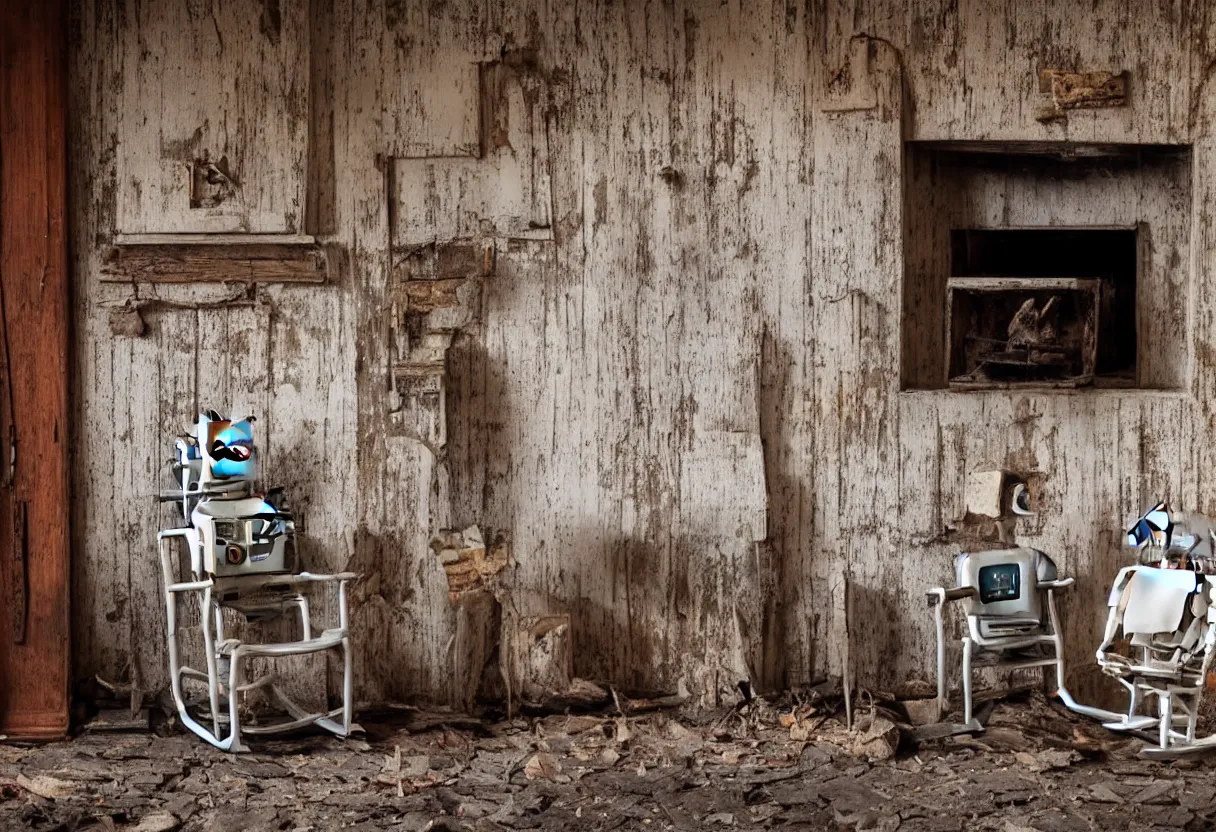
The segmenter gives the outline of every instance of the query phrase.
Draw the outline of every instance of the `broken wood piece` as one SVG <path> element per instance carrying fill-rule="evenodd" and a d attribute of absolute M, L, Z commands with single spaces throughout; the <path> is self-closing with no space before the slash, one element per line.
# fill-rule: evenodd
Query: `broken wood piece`
<path fill-rule="evenodd" d="M 899 703 L 907 715 L 909 723 L 914 726 L 929 725 L 940 721 L 943 714 L 940 701 L 936 698 L 926 698 L 928 699 L 906 700 Z"/>
<path fill-rule="evenodd" d="M 404 293 L 408 303 L 408 308 L 411 313 L 427 313 L 439 308 L 455 307 L 460 304 L 459 290 L 468 281 L 460 278 L 453 279 L 423 280 L 410 281 L 404 284 Z"/>
<path fill-rule="evenodd" d="M 629 715 L 680 707 L 690 701 L 691 695 L 681 682 L 679 691 L 675 694 L 660 696 L 639 698 L 621 697 L 620 701 L 624 712 Z"/>
<path fill-rule="evenodd" d="M 532 701 L 521 701 L 521 711 L 533 716 L 539 715 L 598 711 L 607 707 L 612 701 L 612 696 L 609 690 L 591 681 L 575 678 L 566 689 L 561 691 L 545 692 L 537 699 Z"/>
<path fill-rule="evenodd" d="M 978 471 L 970 473 L 967 477 L 964 492 L 965 510 L 967 514 L 999 519 L 1002 515 L 1002 497 L 1004 490 L 1005 472 L 997 471 Z"/>
<path fill-rule="evenodd" d="M 58 778 L 43 774 L 37 774 L 28 777 L 23 774 L 18 774 L 16 778 L 16 785 L 28 792 L 42 798 L 49 800 L 70 797 L 76 794 L 79 787 L 77 782 Z"/>
<path fill-rule="evenodd" d="M 983 703 L 994 702 L 1011 698 L 1024 696 L 1040 688 L 1039 684 L 1033 683 L 1022 683 L 1001 687 L 991 687 L 975 691 L 972 696 L 973 703 L 977 705 Z"/>
<path fill-rule="evenodd" d="M 493 594 L 484 590 L 461 593 L 456 600 L 457 614 L 456 632 L 451 644 L 451 689 L 450 700 L 452 707 L 470 713 L 479 695 L 483 691 L 487 669 L 501 638 L 502 607 Z"/>
<path fill-rule="evenodd" d="M 1068 767 L 1074 762 L 1080 759 L 1080 755 L 1069 749 L 1044 749 L 1036 752 L 1021 751 L 1015 752 L 1015 760 L 1023 766 L 1036 773 Z"/>
<path fill-rule="evenodd" d="M 1045 123 L 1066 118 L 1068 110 L 1102 108 L 1124 106 L 1127 100 L 1128 72 L 1111 73 L 1106 71 L 1090 72 L 1075 72 L 1056 69 L 1044 69 L 1039 74 L 1039 91 L 1051 95 L 1050 103 L 1035 116 L 1038 121 Z"/>
<path fill-rule="evenodd" d="M 503 534 L 498 535 L 488 549 L 478 526 L 470 526 L 462 531 L 452 530 L 441 530 L 432 540 L 430 545 L 442 564 L 447 575 L 450 599 L 456 601 L 461 594 L 478 590 L 486 586 L 488 581 L 508 566 L 510 561 L 508 542 Z"/>
<path fill-rule="evenodd" d="M 909 734 L 915 743 L 923 743 L 958 735 L 974 733 L 976 729 L 972 726 L 960 723 L 940 722 L 917 727 Z"/>
<path fill-rule="evenodd" d="M 898 747 L 900 738 L 900 732 L 897 725 L 892 721 L 884 716 L 875 714 L 871 720 L 869 726 L 853 744 L 851 752 L 854 756 L 865 757 L 873 761 L 885 760 L 894 756 Z"/>
<path fill-rule="evenodd" d="M 492 276 L 495 268 L 496 250 L 493 242 L 455 240 L 442 243 L 432 243 L 407 248 L 403 253 L 394 252 L 394 278 L 400 282 L 484 278 Z"/>
<path fill-rule="evenodd" d="M 1040 91 L 1051 94 L 1053 104 L 1060 110 L 1122 106 L 1126 103 L 1129 73 L 1125 71 L 1114 73 L 1107 71 L 1078 72 L 1055 69 L 1044 69 L 1039 73 Z"/>
<path fill-rule="evenodd" d="M 516 618 L 510 615 L 504 625 L 504 635 L 502 647 L 503 665 L 509 690 L 524 704 L 534 704 L 551 695 L 563 692 L 570 688 L 573 677 L 571 620 L 568 614 Z"/>
<path fill-rule="evenodd" d="M 522 711 L 534 714 L 600 710 L 612 701 L 611 691 L 592 682 L 574 677 L 571 618 L 567 613 L 520 617 L 508 615 L 504 621 L 501 649 L 503 677 L 508 689 L 508 712 L 513 713 L 517 701 Z"/>
<path fill-rule="evenodd" d="M 459 594 L 481 588 L 487 579 L 495 575 L 507 566 L 508 560 L 505 546 L 500 545 L 488 551 L 481 532 L 475 525 L 462 531 L 444 530 L 432 540 L 431 547 L 439 558 L 447 574 L 450 594 L 455 598 Z"/>
<path fill-rule="evenodd" d="M 480 735 L 487 735 L 489 731 L 484 721 L 479 718 L 463 713 L 446 710 L 420 710 L 411 715 L 405 729 L 409 734 L 418 734 L 441 728 L 446 728 L 458 730 L 468 730 Z"/>
<path fill-rule="evenodd" d="M 108 708 L 102 710 L 84 726 L 85 730 L 92 733 L 107 732 L 140 732 L 150 730 L 150 713 L 148 709 L 141 709 L 133 716 L 129 708 Z"/>
<path fill-rule="evenodd" d="M 171 832 L 181 826 L 181 822 L 173 813 L 161 811 L 143 815 L 136 824 L 122 827 L 130 832 Z"/>

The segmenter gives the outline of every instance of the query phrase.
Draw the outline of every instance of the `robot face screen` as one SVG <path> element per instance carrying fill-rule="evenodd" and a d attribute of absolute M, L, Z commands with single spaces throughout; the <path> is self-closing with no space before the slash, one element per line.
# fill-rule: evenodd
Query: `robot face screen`
<path fill-rule="evenodd" d="M 211 455 L 215 458 L 229 460 L 236 462 L 242 462 L 248 460 L 251 455 L 251 451 L 248 446 L 239 444 L 225 445 L 221 440 L 217 439 L 212 445 L 210 451 Z"/>
<path fill-rule="evenodd" d="M 986 566 L 981 568 L 978 573 L 979 593 L 981 603 L 987 603 L 1016 600 L 1020 597 L 1020 565 L 1015 563 Z"/>
<path fill-rule="evenodd" d="M 211 423 L 207 451 L 213 460 L 212 471 L 219 478 L 253 476 L 253 449 L 252 428 L 248 421 L 232 423 L 220 421 Z"/>

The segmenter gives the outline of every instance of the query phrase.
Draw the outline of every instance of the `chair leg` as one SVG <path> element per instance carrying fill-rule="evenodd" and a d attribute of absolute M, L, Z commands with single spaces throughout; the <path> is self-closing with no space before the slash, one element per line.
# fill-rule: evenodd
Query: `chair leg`
<path fill-rule="evenodd" d="M 1199 701 L 1199 695 L 1198 693 L 1191 697 L 1186 697 L 1183 701 L 1187 716 L 1186 743 L 1190 744 L 1194 743 L 1196 730 Z"/>
<path fill-rule="evenodd" d="M 971 725 L 972 721 L 972 670 L 971 666 L 972 652 L 972 641 L 970 637 L 963 637 L 962 642 L 963 651 L 962 664 L 964 708 L 964 724 Z"/>
<path fill-rule="evenodd" d="M 220 682 L 218 664 L 212 628 L 211 616 L 214 612 L 211 591 L 208 587 L 203 593 L 200 612 L 201 620 L 201 628 L 204 641 L 204 648 L 207 667 L 209 704 L 212 718 L 212 731 L 217 740 L 220 736 L 219 709 L 219 688 Z"/>
<path fill-rule="evenodd" d="M 1129 721 L 1136 718 L 1143 701 L 1143 693 L 1139 685 L 1134 682 L 1129 685 L 1129 705 L 1127 718 Z"/>
<path fill-rule="evenodd" d="M 1169 747 L 1171 740 L 1172 722 L 1173 724 L 1172 711 L 1172 694 L 1163 691 L 1158 695 L 1159 705 L 1159 742 L 1160 748 L 1165 749 Z"/>
<path fill-rule="evenodd" d="M 353 717 L 353 688 L 352 655 L 349 635 L 342 640 L 342 648 L 344 668 L 343 687 L 343 725 L 344 735 L 350 735 Z"/>
<path fill-rule="evenodd" d="M 934 609 L 937 644 L 937 694 L 939 719 L 944 717 L 948 708 L 948 700 L 945 676 L 945 641 L 943 611 L 944 601 L 939 600 Z"/>
<path fill-rule="evenodd" d="M 229 684 L 228 688 L 230 732 L 228 737 L 232 751 L 242 751 L 247 750 L 241 745 L 239 713 L 239 696 L 238 691 L 241 684 L 241 664 L 243 656 L 239 646 L 232 650 L 229 660 Z"/>

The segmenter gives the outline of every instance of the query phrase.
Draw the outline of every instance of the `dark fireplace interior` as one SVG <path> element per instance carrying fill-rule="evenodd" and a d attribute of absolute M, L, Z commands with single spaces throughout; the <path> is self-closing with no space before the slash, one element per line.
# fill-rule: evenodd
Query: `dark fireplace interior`
<path fill-rule="evenodd" d="M 949 376 L 952 386 L 977 387 L 1002 384 L 1064 386 L 1133 386 L 1136 382 L 1137 353 L 1136 320 L 1137 236 L 1135 229 L 1036 228 L 1032 229 L 955 229 L 951 233 Z"/>

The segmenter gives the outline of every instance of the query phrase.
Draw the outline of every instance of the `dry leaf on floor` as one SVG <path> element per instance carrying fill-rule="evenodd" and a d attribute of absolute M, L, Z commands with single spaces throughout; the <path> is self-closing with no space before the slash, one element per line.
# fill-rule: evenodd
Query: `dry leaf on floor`
<path fill-rule="evenodd" d="M 679 741 L 692 736 L 693 732 L 678 722 L 671 721 L 666 724 L 666 733 L 669 739 Z"/>
<path fill-rule="evenodd" d="M 28 778 L 24 775 L 19 774 L 16 779 L 17 784 L 22 788 L 31 793 L 46 799 L 53 799 L 70 796 L 78 792 L 78 785 L 73 782 L 59 779 L 45 775 L 37 775 Z"/>
<path fill-rule="evenodd" d="M 746 749 L 733 748 L 722 752 L 721 757 L 724 764 L 731 765 L 737 765 L 747 753 Z"/>
<path fill-rule="evenodd" d="M 158 812 L 141 817 L 136 824 L 121 827 L 126 832 L 171 832 L 179 827 L 182 823 L 173 814 L 166 812 Z"/>
<path fill-rule="evenodd" d="M 1058 749 L 1046 749 L 1033 753 L 1021 751 L 1014 754 L 1016 760 L 1033 772 L 1040 772 L 1057 769 L 1065 768 L 1081 755 L 1070 750 Z"/>
<path fill-rule="evenodd" d="M 524 772 L 526 777 L 531 780 L 541 779 L 554 780 L 561 771 L 560 763 L 549 753 L 538 753 L 531 758 L 525 766 Z"/>
<path fill-rule="evenodd" d="M 633 737 L 633 733 L 629 726 L 626 717 L 617 717 L 615 721 L 615 726 L 614 737 L 617 743 L 626 743 Z"/>

